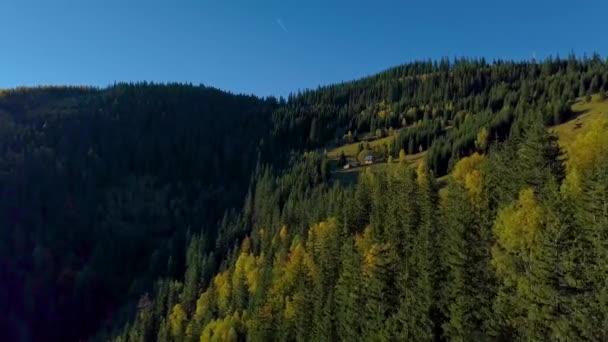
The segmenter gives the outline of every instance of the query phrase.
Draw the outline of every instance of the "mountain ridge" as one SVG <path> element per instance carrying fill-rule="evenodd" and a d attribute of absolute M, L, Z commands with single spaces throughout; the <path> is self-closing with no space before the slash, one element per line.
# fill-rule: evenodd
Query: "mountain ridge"
<path fill-rule="evenodd" d="M 500 325 L 501 320 L 522 320 L 521 311 L 492 310 L 496 298 L 524 303 L 537 300 L 503 285 L 523 278 L 496 260 L 509 260 L 500 252 L 512 247 L 509 232 L 517 215 L 559 210 L 554 203 L 584 203 L 601 182 L 602 159 L 595 154 L 585 156 L 590 170 L 564 167 L 553 136 L 540 128 L 569 122 L 575 100 L 608 91 L 608 63 L 598 57 L 578 59 L 573 57 L 535 62 L 489 62 L 468 60 L 409 63 L 363 79 L 290 95 L 287 100 L 226 93 L 215 88 L 177 84 L 122 84 L 102 89 L 72 87 L 4 90 L 0 96 L 0 222 L 5 227 L 0 252 L 4 294 L 0 299 L 11 307 L 1 325 L 10 340 L 77 340 L 86 338 L 127 340 L 326 339 L 393 337 L 421 340 L 437 337 L 558 336 L 549 319 L 539 321 L 552 335 L 527 329 L 525 325 Z M 395 162 L 385 168 L 362 173 L 353 185 L 334 181 L 333 165 L 323 151 L 327 147 L 391 135 L 392 144 L 362 147 L 389 161 L 424 151 L 424 159 L 414 171 Z M 467 304 L 469 290 L 455 280 L 472 269 L 480 270 L 479 298 Z M 355 291 L 357 282 L 375 297 L 351 302 L 345 292 Z M 459 176 L 446 179 L 446 192 L 438 193 L 434 177 L 456 172 Z M 473 302 L 486 310 L 483 319 L 470 318 Z M 578 339 L 600 333 L 564 320 L 591 335 L 559 335 Z M 589 135 L 581 146 L 600 144 L 598 135 Z M 588 218 L 582 211 L 571 225 L 578 228 Z M 549 231 L 550 227 L 541 220 L 528 228 Z M 353 321 L 355 311 L 369 313 L 359 323 Z M 444 269 L 452 279 L 442 279 L 433 269 Z M 474 228 L 472 234 L 459 225 L 466 221 Z M 462 267 L 461 255 L 476 262 Z M 461 249 L 477 241 L 482 248 Z M 518 167 L 515 173 L 508 171 L 510 162 Z M 412 270 L 417 276 L 408 276 L 402 266 Z M 553 191 L 562 184 L 571 184 L 570 188 Z M 412 298 L 410 293 L 421 293 L 420 301 Z M 309 323 L 304 312 L 313 312 Z"/>

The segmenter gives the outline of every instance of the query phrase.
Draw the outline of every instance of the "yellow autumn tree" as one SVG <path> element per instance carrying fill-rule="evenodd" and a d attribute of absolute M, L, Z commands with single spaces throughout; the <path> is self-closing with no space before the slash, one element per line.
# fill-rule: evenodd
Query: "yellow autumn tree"
<path fill-rule="evenodd" d="M 288 231 L 287 226 L 283 225 L 280 230 L 279 232 L 279 236 L 281 240 L 281 241 L 285 241 L 288 235 Z"/>
<path fill-rule="evenodd" d="M 216 309 L 216 298 L 214 288 L 210 286 L 207 290 L 200 295 L 196 303 L 196 308 L 194 314 L 192 318 L 189 322 L 186 331 L 186 336 L 192 336 L 193 332 L 205 322 L 207 322 L 213 318 L 214 312 Z"/>
<path fill-rule="evenodd" d="M 331 219 L 319 223 L 312 226 L 309 230 L 308 238 L 307 243 L 307 250 L 318 256 L 327 251 L 328 244 L 337 241 L 338 237 L 338 233 L 337 224 L 335 219 L 331 218 Z"/>
<path fill-rule="evenodd" d="M 316 272 L 316 268 L 314 262 L 300 241 L 297 241 L 292 247 L 286 264 L 285 265 L 282 280 L 287 287 L 292 287 L 295 283 L 298 276 L 302 275 L 310 277 L 313 277 Z"/>
<path fill-rule="evenodd" d="M 215 276 L 213 281 L 213 285 L 215 289 L 217 297 L 217 304 L 221 314 L 229 312 L 230 298 L 232 292 L 231 279 L 229 271 L 224 271 Z"/>
<path fill-rule="evenodd" d="M 232 315 L 227 316 L 222 319 L 213 320 L 206 325 L 203 330 L 200 336 L 200 342 L 236 342 L 238 339 L 237 329 L 239 324 L 241 324 L 240 319 L 239 313 L 237 311 Z"/>
<path fill-rule="evenodd" d="M 243 241 L 241 245 L 241 252 L 248 253 L 252 252 L 251 251 L 251 241 L 249 237 L 246 237 Z"/>
<path fill-rule="evenodd" d="M 608 127 L 608 118 L 602 117 L 593 122 L 590 130 L 577 136 L 573 143 L 567 149 L 567 173 L 564 186 L 568 191 L 575 193 L 580 193 L 582 182 L 603 159 L 608 158 L 608 134 L 606 134 Z"/>
<path fill-rule="evenodd" d="M 478 133 L 476 137 L 475 144 L 478 150 L 482 151 L 486 151 L 489 135 L 488 131 L 484 126 Z"/>
<path fill-rule="evenodd" d="M 542 209 L 538 203 L 532 189 L 528 188 L 523 190 L 519 193 L 519 197 L 515 203 L 499 211 L 494 228 L 494 232 L 496 237 L 496 244 L 492 251 L 493 263 L 498 273 L 507 275 L 516 271 L 515 267 L 515 259 L 520 258 L 525 259 L 526 256 L 538 240 L 543 219 L 543 213 Z"/>
<path fill-rule="evenodd" d="M 509 206 L 499 211 L 494 228 L 496 242 L 492 250 L 492 263 L 497 273 L 503 280 L 507 286 L 515 286 L 522 290 L 529 289 L 528 279 L 525 273 L 526 265 L 529 261 L 530 253 L 539 242 L 543 221 L 543 210 L 537 201 L 533 190 L 528 188 L 521 191 L 517 201 Z"/>
<path fill-rule="evenodd" d="M 174 338 L 179 339 L 184 335 L 184 331 L 185 325 L 187 321 L 187 315 L 182 305 L 178 303 L 173 308 L 169 317 L 169 322 L 171 334 Z"/>
<path fill-rule="evenodd" d="M 477 198 L 481 194 L 482 186 L 482 181 L 481 166 L 484 160 L 483 156 L 475 152 L 473 155 L 461 159 L 456 165 L 452 173 L 453 179 L 467 190 L 473 198 Z"/>
<path fill-rule="evenodd" d="M 417 181 L 420 186 L 426 188 L 431 185 L 430 184 L 430 172 L 427 164 L 425 160 L 421 160 L 418 164 L 416 171 Z"/>
<path fill-rule="evenodd" d="M 235 264 L 235 268 L 232 277 L 232 288 L 236 287 L 242 276 L 244 276 L 247 284 L 249 293 L 254 294 L 257 289 L 258 279 L 258 269 L 257 258 L 252 253 L 242 251 Z"/>
<path fill-rule="evenodd" d="M 400 149 L 399 154 L 399 162 L 401 163 L 405 163 L 406 161 L 406 153 L 404 149 Z"/>
<path fill-rule="evenodd" d="M 492 263 L 499 280 L 499 284 L 494 307 L 496 313 L 505 326 L 514 331 L 515 335 L 513 339 L 529 341 L 552 340 L 561 335 L 560 330 L 567 328 L 556 320 L 564 317 L 556 314 L 559 310 L 561 292 L 555 277 L 560 277 L 558 271 L 560 263 L 556 257 L 559 253 L 558 249 L 566 247 L 557 245 L 555 241 L 559 236 L 559 232 L 551 228 L 551 223 L 545 221 L 548 217 L 547 211 L 538 200 L 533 190 L 528 188 L 521 191 L 516 202 L 499 211 L 494 228 L 496 242 L 492 249 Z"/>
<path fill-rule="evenodd" d="M 373 233 L 372 229 L 370 226 L 366 227 L 362 235 L 358 233 L 355 237 L 355 245 L 357 248 L 358 252 L 360 252 L 363 256 L 370 249 L 374 243 L 373 237 Z"/>

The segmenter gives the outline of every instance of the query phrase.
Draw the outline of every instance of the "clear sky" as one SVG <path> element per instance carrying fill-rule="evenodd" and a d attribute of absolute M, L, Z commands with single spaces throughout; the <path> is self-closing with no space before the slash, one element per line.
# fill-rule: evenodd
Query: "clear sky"
<path fill-rule="evenodd" d="M 201 83 L 236 92 L 263 95 L 287 95 L 290 91 L 359 78 L 411 60 L 462 56 L 510 59 L 530 59 L 534 53 L 538 58 L 559 54 L 565 57 L 571 50 L 578 54 L 598 52 L 604 57 L 608 57 L 608 0 L 568 1 L 518 0 L 430 1 L 387 1 L 377 0 L 359 1 L 301 0 L 297 1 L 231 0 L 96 0 L 0 0 L 0 88 L 20 86 L 77 84 L 82 85 L 107 86 L 117 81 L 172 81 Z"/>

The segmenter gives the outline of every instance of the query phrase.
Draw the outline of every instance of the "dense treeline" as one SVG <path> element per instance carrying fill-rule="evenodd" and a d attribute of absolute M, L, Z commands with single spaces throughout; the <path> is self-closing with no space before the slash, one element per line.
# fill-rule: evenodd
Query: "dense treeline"
<path fill-rule="evenodd" d="M 595 55 L 591 58 L 550 59 L 538 62 L 467 60 L 410 63 L 361 80 L 291 95 L 287 100 L 228 94 L 212 88 L 186 85 L 120 84 L 105 89 L 61 88 L 18 89 L 0 92 L 0 301 L 8 309 L 0 320 L 0 336 L 7 340 L 81 340 L 97 332 L 94 339 L 131 341 L 232 340 L 417 340 L 606 339 L 606 259 L 606 151 L 605 124 L 580 137 L 567 159 L 545 127 L 569 120 L 572 100 L 608 90 L 608 63 Z M 304 151 L 391 135 L 391 145 L 373 152 L 405 160 L 404 156 L 426 150 L 426 161 L 414 170 L 404 163 L 392 163 L 383 170 L 363 172 L 353 188 L 335 180 L 323 153 Z M 439 189 L 434 177 L 450 172 L 446 187 Z"/>
<path fill-rule="evenodd" d="M 159 277 L 182 278 L 185 253 L 186 232 L 206 233 L 211 242 L 216 238 L 217 223 L 228 208 L 240 207 L 262 148 L 259 143 L 266 137 L 271 125 L 271 113 L 278 104 L 274 99 L 262 100 L 248 96 L 235 96 L 211 88 L 180 85 L 120 84 L 103 90 L 82 88 L 46 88 L 5 91 L 0 94 L 0 225 L 2 232 L 0 247 L 0 303 L 5 303 L 1 331 L 13 340 L 50 340 L 73 341 L 87 337 L 113 312 L 130 298 L 136 299 Z M 216 249 L 212 243 L 205 248 Z"/>
<path fill-rule="evenodd" d="M 323 159 L 309 154 L 293 171 L 282 175 L 262 174 L 257 180 L 252 200 L 242 215 L 255 227 L 224 260 L 214 275 L 198 270 L 185 273 L 203 274 L 195 291 L 190 283 L 175 282 L 159 287 L 159 299 L 144 302 L 134 322 L 117 335 L 116 341 L 160 340 L 164 341 L 371 340 L 462 340 L 606 340 L 608 309 L 605 304 L 608 228 L 608 157 L 606 134 L 608 121 L 579 137 L 574 147 L 594 146 L 593 152 L 565 158 L 555 138 L 545 130 L 540 114 L 527 119 L 525 132 L 512 132 L 507 142 L 493 146 L 488 154 L 475 154 L 461 159 L 455 166 L 447 186 L 439 190 L 425 162 L 414 170 L 404 162 L 361 174 L 356 187 L 327 186 L 321 175 Z M 204 268 L 205 263 L 188 257 L 187 270 Z M 199 238 L 193 238 L 188 253 L 200 255 Z"/>
<path fill-rule="evenodd" d="M 281 146 L 314 147 L 338 140 L 349 131 L 356 136 L 369 132 L 398 130 L 392 157 L 402 148 L 409 154 L 428 149 L 427 162 L 435 174 L 446 174 L 451 164 L 474 151 L 476 136 L 485 128 L 489 141 L 505 139 L 515 118 L 533 112 L 542 113 L 546 124 L 559 124 L 570 117 L 570 102 L 579 96 L 608 91 L 608 63 L 597 55 L 589 58 L 578 59 L 572 55 L 566 59 L 550 58 L 541 62 L 524 62 L 498 61 L 490 64 L 483 59 L 446 60 L 410 63 L 358 81 L 308 91 L 290 96 L 286 106 L 275 113 L 279 125 L 275 126 L 275 134 L 281 142 Z"/>

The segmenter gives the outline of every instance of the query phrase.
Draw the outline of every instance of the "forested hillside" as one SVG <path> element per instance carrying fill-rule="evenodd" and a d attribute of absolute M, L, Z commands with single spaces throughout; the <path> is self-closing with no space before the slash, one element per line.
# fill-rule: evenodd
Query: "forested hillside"
<path fill-rule="evenodd" d="M 591 59 L 576 59 L 573 55 L 566 59 L 548 59 L 542 63 L 526 62 L 496 61 L 490 64 L 484 60 L 449 60 L 418 62 L 400 66 L 358 81 L 326 87 L 291 96 L 286 106 L 275 112 L 275 134 L 290 146 L 300 147 L 319 147 L 331 142 L 361 139 L 369 135 L 384 136 L 396 132 L 394 145 L 387 150 L 396 158 L 401 148 L 409 155 L 427 150 L 429 167 L 437 175 L 446 174 L 450 166 L 461 157 L 469 154 L 474 150 L 477 136 L 482 133 L 488 142 L 505 140 L 516 118 L 534 112 L 541 114 L 545 123 L 552 126 L 570 118 L 569 102 L 578 97 L 606 90 L 608 77 L 605 61 L 596 55 Z"/>
<path fill-rule="evenodd" d="M 174 341 L 495 340 L 608 340 L 608 162 L 607 119 L 608 60 L 572 57 L 526 62 L 467 60 L 410 63 L 364 79 L 293 94 L 285 101 L 227 94 L 211 88 L 176 85 L 119 85 L 105 89 L 51 88 L 11 90 L 0 94 L 0 213 L 1 301 L 10 304 L 3 322 L 11 340 L 59 340 Z M 362 167 L 354 184 L 341 182 L 326 150 L 354 143 L 387 162 L 380 167 Z"/>
<path fill-rule="evenodd" d="M 405 163 L 392 164 L 383 172 L 362 172 L 355 187 L 328 186 L 312 180 L 319 178 L 320 156 L 310 155 L 289 174 L 281 176 L 262 175 L 256 183 L 254 201 L 244 210 L 245 220 L 254 220 L 254 229 L 226 258 L 215 275 L 208 278 L 196 237 L 190 245 L 185 282 L 169 281 L 158 283 L 156 299 L 142 298 L 136 319 L 115 339 L 119 341 L 154 340 L 172 341 L 279 340 L 325 341 L 340 340 L 606 340 L 608 309 L 605 305 L 608 237 L 608 156 L 606 133 L 608 120 L 577 138 L 574 147 L 593 146 L 591 153 L 563 157 L 556 139 L 535 118 L 521 136 L 514 136 L 502 145 L 494 145 L 487 154 L 475 153 L 458 161 L 445 188 L 440 192 L 425 162 L 413 170 Z"/>
<path fill-rule="evenodd" d="M 270 115 L 277 105 L 276 101 L 231 95 L 211 88 L 177 85 L 125 84 L 103 89 L 63 88 L 18 89 L 0 92 L 0 302 L 5 311 L 0 322 L 0 334 L 8 334 L 8 340 L 29 340 L 76 341 L 87 337 L 129 300 L 136 300 L 158 277 L 181 278 L 183 274 L 186 242 L 191 234 L 205 234 L 211 242 L 216 238 L 218 222 L 228 209 L 241 206 L 261 150 L 261 143 L 271 126 Z M 217 250 L 211 243 L 202 250 Z"/>

